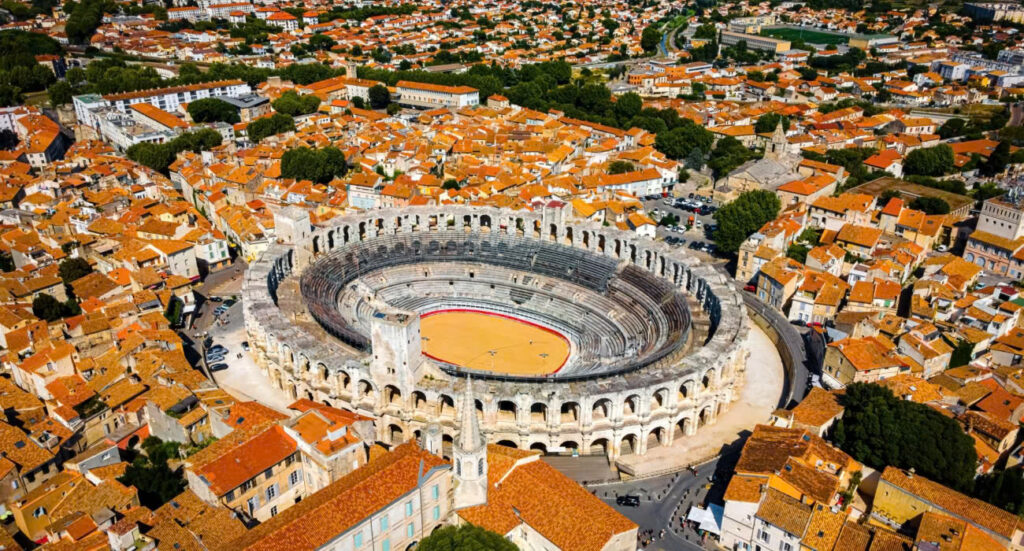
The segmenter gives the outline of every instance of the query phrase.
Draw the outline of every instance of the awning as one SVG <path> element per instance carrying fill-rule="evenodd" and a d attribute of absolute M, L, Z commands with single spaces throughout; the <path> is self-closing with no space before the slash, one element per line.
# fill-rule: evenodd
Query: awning
<path fill-rule="evenodd" d="M 717 535 L 721 535 L 721 526 L 724 513 L 723 507 L 712 503 L 708 509 L 703 509 L 695 506 L 691 507 L 687 517 L 688 521 L 698 522 L 700 530 Z"/>

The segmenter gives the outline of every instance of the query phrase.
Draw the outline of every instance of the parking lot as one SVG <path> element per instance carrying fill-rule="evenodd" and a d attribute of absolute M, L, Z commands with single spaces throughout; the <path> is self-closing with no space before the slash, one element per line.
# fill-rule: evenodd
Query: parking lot
<path fill-rule="evenodd" d="M 685 247 L 693 251 L 700 251 L 713 256 L 716 251 L 710 236 L 715 223 L 713 216 L 718 206 L 706 201 L 700 201 L 695 194 L 693 199 L 687 196 L 676 198 L 672 197 L 644 200 L 644 207 L 654 220 L 659 222 L 662 217 L 670 214 L 675 216 L 679 221 L 679 226 L 658 226 L 657 231 L 657 238 L 671 245 Z M 693 220 L 689 230 L 685 226 L 690 223 L 691 216 Z M 705 207 L 698 211 L 697 207 Z"/>

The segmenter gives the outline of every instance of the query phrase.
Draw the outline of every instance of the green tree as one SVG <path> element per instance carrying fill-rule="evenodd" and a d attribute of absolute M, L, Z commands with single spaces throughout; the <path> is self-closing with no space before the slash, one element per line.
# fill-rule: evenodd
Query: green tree
<path fill-rule="evenodd" d="M 335 46 L 336 42 L 328 36 L 321 34 L 314 34 L 309 40 L 309 47 L 315 50 L 329 50 Z"/>
<path fill-rule="evenodd" d="M 295 116 L 309 114 L 314 112 L 318 109 L 321 102 L 320 98 L 312 94 L 300 95 L 292 90 L 288 90 L 272 103 L 272 105 L 275 111 L 291 116 Z"/>
<path fill-rule="evenodd" d="M 641 47 L 648 53 L 652 53 L 657 50 L 662 39 L 662 34 L 655 26 L 651 25 L 644 29 L 641 35 Z"/>
<path fill-rule="evenodd" d="M 810 247 L 801 244 L 793 243 L 787 249 L 786 256 L 802 264 L 806 264 L 807 255 L 810 250 Z"/>
<path fill-rule="evenodd" d="M 248 125 L 246 130 L 249 140 L 254 142 L 258 142 L 269 136 L 283 133 L 295 130 L 294 120 L 291 116 L 280 113 L 275 113 L 274 115 L 254 121 Z"/>
<path fill-rule="evenodd" d="M 381 109 L 387 107 L 391 102 L 391 98 L 390 93 L 385 86 L 378 84 L 370 88 L 368 92 L 371 108 L 376 109 Z"/>
<path fill-rule="evenodd" d="M 910 202 L 908 206 L 913 209 L 921 211 L 929 215 L 940 214 L 948 214 L 950 211 L 950 205 L 944 200 L 937 197 L 928 197 L 922 196 L 914 199 Z"/>
<path fill-rule="evenodd" d="M 135 457 L 118 481 L 128 486 L 133 486 L 139 491 L 139 498 L 142 505 L 154 510 L 172 499 L 185 489 L 186 483 L 181 474 L 170 469 L 167 461 L 178 458 L 178 444 L 173 442 L 165 443 L 158 438 L 150 436 L 141 443 L 145 454 Z"/>
<path fill-rule="evenodd" d="M 16 148 L 20 141 L 20 137 L 13 131 L 7 128 L 0 130 L 0 150 L 10 151 Z"/>
<path fill-rule="evenodd" d="M 908 154 L 904 164 L 905 172 L 912 175 L 939 176 L 952 171 L 955 166 L 953 149 L 948 145 L 942 144 L 934 147 L 916 149 Z"/>
<path fill-rule="evenodd" d="M 211 97 L 194 100 L 188 104 L 188 112 L 191 118 L 197 123 L 223 122 L 231 124 L 239 122 L 240 118 L 237 110 L 234 106 L 227 102 L 218 98 Z"/>
<path fill-rule="evenodd" d="M 51 295 L 45 293 L 41 293 L 33 299 L 32 306 L 33 315 L 42 320 L 49 322 L 62 319 L 64 311 L 64 305 Z"/>
<path fill-rule="evenodd" d="M 974 345 L 968 341 L 961 339 L 957 344 L 951 356 L 948 367 L 953 368 L 963 366 L 969 364 L 973 358 L 974 350 Z"/>
<path fill-rule="evenodd" d="M 319 183 L 326 183 L 336 177 L 344 175 L 347 168 L 346 161 L 343 153 L 335 147 L 327 147 L 320 149 L 312 149 L 305 147 L 300 147 L 287 150 L 282 157 L 281 164 L 281 177 L 302 180 L 309 180 Z"/>
<path fill-rule="evenodd" d="M 643 100 L 637 93 L 629 92 L 618 97 L 614 104 L 614 110 L 620 121 L 626 121 L 638 115 L 641 111 L 643 107 Z"/>
<path fill-rule="evenodd" d="M 671 159 L 684 159 L 695 149 L 700 149 L 702 157 L 709 152 L 714 141 L 714 136 L 711 132 L 688 119 L 682 119 L 680 125 L 668 131 L 657 134 L 655 138 L 655 147 Z"/>
<path fill-rule="evenodd" d="M 438 529 L 420 542 L 417 548 L 420 551 L 516 551 L 516 546 L 501 535 L 471 524 L 464 524 L 460 526 L 446 526 Z"/>
<path fill-rule="evenodd" d="M 10 252 L 6 251 L 0 251 L 0 271 L 6 272 L 10 272 L 14 270 L 15 266 Z"/>
<path fill-rule="evenodd" d="M 991 177 L 1001 173 L 1005 170 L 1007 165 L 1010 161 L 1010 145 L 1009 141 L 1003 140 L 995 148 L 984 163 L 982 163 L 979 170 L 982 175 Z"/>
<path fill-rule="evenodd" d="M 719 140 L 712 151 L 707 165 L 713 170 L 716 178 L 721 178 L 742 164 L 754 157 L 754 153 L 735 137 L 728 136 Z"/>
<path fill-rule="evenodd" d="M 713 215 L 718 227 L 714 234 L 714 239 L 721 251 L 736 253 L 745 239 L 758 230 L 766 223 L 774 219 L 781 208 L 780 198 L 775 194 L 766 190 L 754 190 L 743 193 L 735 200 L 725 205 Z"/>
<path fill-rule="evenodd" d="M 635 171 L 635 166 L 628 161 L 617 160 L 610 163 L 608 169 L 608 174 L 619 174 L 631 172 Z"/>
<path fill-rule="evenodd" d="M 1024 514 L 1024 468 L 1017 466 L 1011 468 L 981 476 L 975 482 L 974 496 L 1003 509 L 1018 516 Z"/>
<path fill-rule="evenodd" d="M 875 469 L 882 469 L 888 466 L 915 470 L 919 475 L 959 491 L 971 491 L 976 470 L 977 458 L 973 440 L 965 434 L 958 423 L 926 405 L 896 398 L 888 388 L 876 384 L 854 383 L 846 387 L 845 393 L 838 398 L 846 411 L 834 429 L 833 438 L 836 445 L 855 459 Z"/>
<path fill-rule="evenodd" d="M 93 268 L 88 261 L 81 257 L 67 258 L 59 264 L 58 274 L 64 283 L 69 285 L 73 282 L 93 272 Z"/>
<path fill-rule="evenodd" d="M 65 105 L 72 101 L 73 90 L 70 84 L 66 81 L 58 81 L 50 86 L 47 90 L 49 102 L 54 107 Z"/>
<path fill-rule="evenodd" d="M 783 116 L 776 113 L 766 113 L 757 119 L 754 129 L 756 133 L 772 133 L 781 122 L 784 131 L 788 131 L 790 124 L 789 117 Z"/>

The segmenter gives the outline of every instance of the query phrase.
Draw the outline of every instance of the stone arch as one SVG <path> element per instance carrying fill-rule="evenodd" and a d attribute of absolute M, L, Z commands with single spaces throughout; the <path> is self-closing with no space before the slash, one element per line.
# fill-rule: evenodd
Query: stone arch
<path fill-rule="evenodd" d="M 450 434 L 442 434 L 442 457 L 450 460 L 452 456 L 452 450 L 454 446 L 454 437 Z"/>
<path fill-rule="evenodd" d="M 395 385 L 386 385 L 384 388 L 384 406 L 389 406 L 402 407 L 402 393 Z"/>
<path fill-rule="evenodd" d="M 590 232 L 586 231 L 583 231 L 581 236 L 582 238 L 582 244 L 584 249 L 589 249 L 590 247 Z"/>
<path fill-rule="evenodd" d="M 320 253 L 320 236 L 316 234 L 313 238 L 312 243 L 313 253 L 316 254 Z"/>
<path fill-rule="evenodd" d="M 454 419 L 456 414 L 456 408 L 454 398 L 448 395 L 443 394 L 438 397 L 438 416 L 441 418 Z"/>
<path fill-rule="evenodd" d="M 428 408 L 428 402 L 425 393 L 417 390 L 412 392 L 411 396 L 412 400 L 412 407 L 415 412 L 425 414 L 429 413 Z"/>
<path fill-rule="evenodd" d="M 390 424 L 388 427 L 388 442 L 393 445 L 400 444 L 404 442 L 404 431 L 399 425 L 395 424 Z"/>
<path fill-rule="evenodd" d="M 604 234 L 599 234 L 598 237 L 598 251 L 601 253 L 605 253 L 605 247 L 606 239 Z"/>
<path fill-rule="evenodd" d="M 581 419 L 581 412 L 580 403 L 573 401 L 569 401 L 562 404 L 560 408 L 561 420 L 562 423 L 578 423 Z"/>
<path fill-rule="evenodd" d="M 517 443 L 511 440 L 499 440 L 497 443 L 498 445 L 517 449 L 519 447 Z"/>
<path fill-rule="evenodd" d="M 497 421 L 507 423 L 517 423 L 518 407 L 512 400 L 502 400 L 498 402 L 498 414 Z"/>
<path fill-rule="evenodd" d="M 626 416 L 640 415 L 640 408 L 641 402 L 639 396 L 634 394 L 627 397 L 623 402 L 623 415 Z"/>
<path fill-rule="evenodd" d="M 548 452 L 546 444 L 539 442 L 535 442 L 529 445 L 529 450 L 540 451 L 546 455 Z"/>
<path fill-rule="evenodd" d="M 592 408 L 591 417 L 593 421 L 597 421 L 610 420 L 613 413 L 613 405 L 611 400 L 607 398 L 602 398 L 595 401 Z"/>
<path fill-rule="evenodd" d="M 693 428 L 693 421 L 691 417 L 687 416 L 684 416 L 677 420 L 673 428 L 674 431 L 673 440 L 677 440 L 685 436 L 692 434 Z"/>
<path fill-rule="evenodd" d="M 703 390 L 709 390 L 713 388 L 717 385 L 716 375 L 716 371 L 713 369 L 709 369 L 702 378 L 701 383 Z"/>
<path fill-rule="evenodd" d="M 596 438 L 591 442 L 588 450 L 588 454 L 593 455 L 603 455 L 608 456 L 610 451 L 609 446 L 609 442 L 607 438 Z"/>
<path fill-rule="evenodd" d="M 708 405 L 703 408 L 700 412 L 697 417 L 697 427 L 698 429 L 713 421 L 712 405 Z"/>
<path fill-rule="evenodd" d="M 626 455 L 638 453 L 639 449 L 638 445 L 639 443 L 637 436 L 634 434 L 626 434 L 620 439 L 619 446 L 619 455 Z"/>
<path fill-rule="evenodd" d="M 361 379 L 357 385 L 357 389 L 358 393 L 356 397 L 356 401 L 375 401 L 376 389 L 373 384 L 373 383 L 365 379 Z"/>
<path fill-rule="evenodd" d="M 694 381 L 688 380 L 680 384 L 678 391 L 678 397 L 680 401 L 688 399 L 693 397 L 694 393 L 693 392 Z"/>
<path fill-rule="evenodd" d="M 530 417 L 531 423 L 541 423 L 546 424 L 548 421 L 548 405 L 541 402 L 535 402 L 530 407 Z"/>
<path fill-rule="evenodd" d="M 667 408 L 670 394 L 669 393 L 669 389 L 665 388 L 661 388 L 652 393 L 650 404 L 650 410 L 653 412 L 657 411 L 663 408 Z"/>
<path fill-rule="evenodd" d="M 574 451 L 578 453 L 580 449 L 580 445 L 579 442 L 573 439 L 574 440 L 567 440 L 562 442 L 560 446 L 564 450 L 563 453 L 573 453 Z"/>
<path fill-rule="evenodd" d="M 490 215 L 485 214 L 480 216 L 480 226 L 481 230 L 487 229 L 485 230 L 489 233 L 492 229 L 492 224 Z"/>
<path fill-rule="evenodd" d="M 574 235 L 572 226 L 567 226 L 565 230 L 565 240 L 567 244 L 571 246 L 574 245 Z"/>
<path fill-rule="evenodd" d="M 656 427 L 648 432 L 646 442 L 646 449 L 649 450 L 658 446 L 667 444 L 668 431 L 663 427 Z"/>

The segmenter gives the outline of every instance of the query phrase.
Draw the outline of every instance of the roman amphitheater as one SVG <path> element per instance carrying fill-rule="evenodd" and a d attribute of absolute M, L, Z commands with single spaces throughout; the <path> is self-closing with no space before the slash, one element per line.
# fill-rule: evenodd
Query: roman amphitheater
<path fill-rule="evenodd" d="M 429 424 L 440 424 L 446 452 L 457 432 L 456 419 L 467 384 L 473 384 L 474 407 L 489 441 L 553 453 L 603 454 L 612 459 L 649 450 L 695 434 L 735 402 L 745 377 L 749 324 L 741 298 L 723 275 L 681 250 L 605 226 L 566 219 L 567 208 L 555 206 L 532 212 L 446 206 L 380 210 L 333 219 L 330 227 L 311 227 L 308 214 L 297 208 L 284 209 L 276 218 L 278 239 L 248 271 L 243 286 L 245 328 L 257 363 L 272 383 L 293 398 L 309 398 L 376 417 L 379 440 L 391 444 L 420 436 Z"/>

